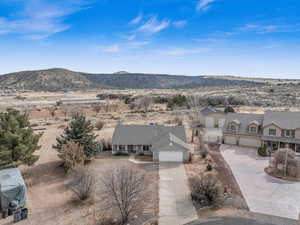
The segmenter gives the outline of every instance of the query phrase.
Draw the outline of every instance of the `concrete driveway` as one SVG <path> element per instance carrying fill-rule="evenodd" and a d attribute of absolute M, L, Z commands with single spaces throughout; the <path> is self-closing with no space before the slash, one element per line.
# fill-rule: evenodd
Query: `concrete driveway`
<path fill-rule="evenodd" d="M 159 206 L 159 225 L 182 225 L 189 222 L 196 220 L 198 217 L 190 196 L 190 190 L 188 186 L 187 179 L 184 166 L 182 163 L 160 163 L 159 168 L 159 174 L 160 178 L 159 187 L 159 199 L 160 197 Z"/>
<path fill-rule="evenodd" d="M 250 148 L 244 148 L 236 146 L 221 145 L 221 153 L 231 168 L 250 209 L 250 211 L 294 219 L 298 218 L 300 206 L 300 182 L 290 182 L 271 177 L 264 172 L 264 168 L 268 166 L 268 158 L 264 158 L 257 156 L 257 150 Z"/>

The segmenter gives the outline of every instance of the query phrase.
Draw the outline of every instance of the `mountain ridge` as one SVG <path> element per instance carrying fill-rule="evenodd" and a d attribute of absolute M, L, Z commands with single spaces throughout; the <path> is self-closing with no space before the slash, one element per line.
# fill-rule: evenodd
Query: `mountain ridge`
<path fill-rule="evenodd" d="M 135 73 L 130 73 L 125 71 L 121 71 L 109 74 L 105 73 L 94 74 L 94 73 L 77 72 L 61 68 L 49 68 L 51 69 L 39 70 L 30 70 L 0 75 L 0 88 L 21 90 L 44 91 L 55 91 L 78 90 L 101 89 L 161 89 L 184 88 L 192 88 L 206 86 L 232 86 L 236 85 L 243 86 L 255 86 L 264 85 L 265 83 L 261 82 L 234 80 L 235 79 L 213 78 L 206 76 L 191 76 L 181 75 L 159 74 Z"/>

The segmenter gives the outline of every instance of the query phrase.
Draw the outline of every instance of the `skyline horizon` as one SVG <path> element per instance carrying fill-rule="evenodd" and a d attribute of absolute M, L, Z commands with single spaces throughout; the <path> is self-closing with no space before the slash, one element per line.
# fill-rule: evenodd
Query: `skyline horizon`
<path fill-rule="evenodd" d="M 10 72 L 59 67 L 78 71 L 111 73 L 115 71 L 145 71 L 147 73 L 185 74 L 192 76 L 203 74 L 240 76 L 245 77 L 261 77 L 281 79 L 300 79 L 300 19 L 299 12 L 300 0 L 277 0 L 276 4 L 267 1 L 251 0 L 240 1 L 236 0 L 229 1 L 223 0 L 153 0 L 149 1 L 143 0 L 120 1 L 109 0 L 4 0 L 0 2 L 0 74 L 5 74 Z"/>
<path fill-rule="evenodd" d="M 122 74 L 138 74 L 153 75 L 157 75 L 178 76 L 187 76 L 187 77 L 191 76 L 198 77 L 196 76 L 203 77 L 229 77 L 242 78 L 257 79 L 284 80 L 300 80 L 300 75 L 299 78 L 286 78 L 274 77 L 274 75 L 269 75 L 273 77 L 268 77 L 268 75 L 267 75 L 263 77 L 259 75 L 253 75 L 251 76 L 247 75 L 243 75 L 223 74 L 180 74 L 172 73 L 152 72 L 133 72 L 125 70 L 121 70 L 112 72 L 95 72 L 97 71 L 91 72 L 79 70 L 74 70 L 69 68 L 59 67 L 51 67 L 49 68 L 31 69 L 27 69 L 18 71 L 14 71 L 5 73 L 0 73 L 0 77 L 1 76 L 22 72 L 35 71 L 42 71 L 58 69 L 66 70 L 79 73 L 91 74 L 98 75 L 105 74 L 109 74 L 114 75 L 119 73 Z M 120 72 L 124 72 L 125 73 L 120 73 Z"/>

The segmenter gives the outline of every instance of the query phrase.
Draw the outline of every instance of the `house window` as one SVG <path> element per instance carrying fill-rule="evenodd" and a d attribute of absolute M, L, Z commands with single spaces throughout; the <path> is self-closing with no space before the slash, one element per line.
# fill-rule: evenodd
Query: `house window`
<path fill-rule="evenodd" d="M 150 149 L 151 148 L 147 145 L 146 145 L 144 146 L 143 147 L 143 151 L 149 151 Z"/>
<path fill-rule="evenodd" d="M 257 127 L 255 126 L 250 126 L 249 129 L 250 133 L 257 133 Z"/>
<path fill-rule="evenodd" d="M 269 135 L 272 136 L 276 136 L 276 129 L 271 128 L 270 130 L 269 128 Z"/>
<path fill-rule="evenodd" d="M 285 137 L 291 137 L 292 135 L 292 134 L 291 130 L 286 130 L 284 131 Z"/>
<path fill-rule="evenodd" d="M 236 132 L 236 126 L 232 124 L 231 126 L 230 124 L 230 131 L 235 132 Z"/>
<path fill-rule="evenodd" d="M 124 151 L 125 149 L 125 145 L 119 145 L 119 149 L 120 151 Z"/>

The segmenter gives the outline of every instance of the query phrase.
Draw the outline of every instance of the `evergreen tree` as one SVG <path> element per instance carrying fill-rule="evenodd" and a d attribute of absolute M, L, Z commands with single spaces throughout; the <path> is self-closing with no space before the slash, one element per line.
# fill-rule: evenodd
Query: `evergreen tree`
<path fill-rule="evenodd" d="M 41 134 L 38 135 L 34 133 L 29 121 L 27 114 L 23 114 L 16 110 L 12 109 L 8 109 L 7 112 L 0 113 L 0 168 L 4 168 L 17 167 L 22 164 L 31 165 L 37 161 L 39 157 L 36 155 L 33 153 L 41 147 L 38 144 Z"/>
<path fill-rule="evenodd" d="M 90 159 L 101 150 L 99 143 L 96 141 L 97 135 L 94 135 L 93 132 L 94 128 L 91 122 L 92 121 L 87 120 L 85 116 L 81 114 L 77 113 L 73 115 L 72 119 L 69 124 L 65 129 L 63 134 L 60 136 L 56 138 L 57 142 L 53 147 L 57 150 L 59 154 L 62 154 L 64 150 L 63 146 L 69 142 L 73 142 L 83 146 L 85 155 L 87 159 Z"/>

